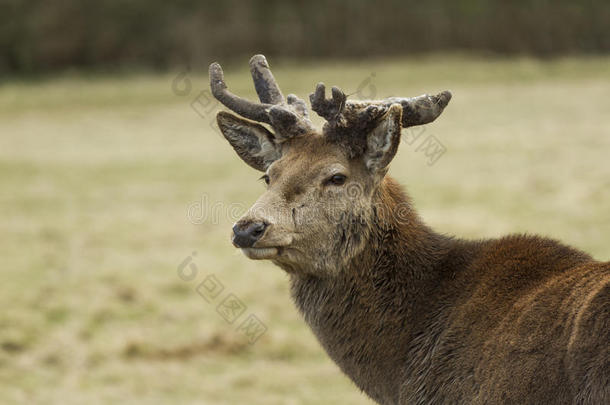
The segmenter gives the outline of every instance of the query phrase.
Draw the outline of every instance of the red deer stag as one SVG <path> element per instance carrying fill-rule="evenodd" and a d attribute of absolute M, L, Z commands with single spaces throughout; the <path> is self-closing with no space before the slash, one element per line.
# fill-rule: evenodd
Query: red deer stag
<path fill-rule="evenodd" d="M 261 103 L 253 103 L 228 92 L 219 63 L 210 65 L 211 91 L 220 102 L 246 119 L 222 111 L 217 115 L 219 128 L 242 160 L 262 173 L 268 189 L 233 227 L 232 243 L 251 259 L 269 259 L 289 274 L 293 300 L 327 353 L 359 388 L 380 404 L 610 404 L 610 262 L 597 262 L 587 254 L 546 237 L 514 235 L 488 240 L 462 240 L 435 232 L 420 219 L 404 191 L 386 172 L 399 146 L 402 128 L 429 123 L 438 117 L 451 99 L 451 93 L 374 101 L 351 101 L 335 86 L 329 99 L 320 83 L 310 97 L 311 109 L 326 120 L 322 132 L 313 127 L 304 101 L 291 94 L 284 98 L 262 54 L 250 59 L 251 74 Z"/>

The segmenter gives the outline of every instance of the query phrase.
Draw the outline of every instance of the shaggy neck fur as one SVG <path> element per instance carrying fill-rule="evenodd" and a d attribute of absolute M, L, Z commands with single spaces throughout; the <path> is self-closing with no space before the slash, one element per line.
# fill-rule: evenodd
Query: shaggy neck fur
<path fill-rule="evenodd" d="M 292 294 L 296 304 L 327 353 L 354 382 L 373 399 L 382 404 L 411 403 L 573 403 L 571 398 L 598 398 L 587 403 L 607 403 L 607 380 L 603 373 L 590 374 L 588 370 L 605 368 L 609 334 L 603 313 L 610 287 L 610 265 L 593 261 L 589 255 L 550 239 L 524 235 L 512 235 L 497 239 L 468 241 L 442 236 L 427 227 L 410 207 L 408 199 L 391 179 L 386 179 L 379 188 L 367 226 L 364 247 L 330 277 L 291 273 Z M 521 353 L 536 366 L 524 367 L 523 358 L 514 354 Z M 542 383 L 540 369 L 548 370 Z M 588 369 L 586 360 L 597 366 Z M 574 317 L 577 312 L 585 315 Z"/>
<path fill-rule="evenodd" d="M 434 232 L 424 224 L 410 207 L 408 199 L 393 180 L 386 178 L 378 191 L 371 220 L 367 223 L 369 237 L 362 251 L 347 264 L 336 277 L 326 278 L 292 275 L 292 294 L 299 309 L 329 355 L 355 383 L 377 401 L 384 403 L 398 402 L 399 382 L 404 381 L 408 370 L 404 367 L 413 359 L 405 358 L 404 348 L 424 333 L 426 325 L 434 320 L 435 307 L 438 303 L 431 300 L 449 269 L 442 265 L 457 242 Z M 376 342 L 392 342 L 392 345 L 380 345 Z"/>

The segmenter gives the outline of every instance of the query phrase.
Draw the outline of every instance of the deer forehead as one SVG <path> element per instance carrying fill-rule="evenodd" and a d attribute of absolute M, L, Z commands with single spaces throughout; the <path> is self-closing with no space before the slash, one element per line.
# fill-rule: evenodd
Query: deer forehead
<path fill-rule="evenodd" d="M 350 169 L 350 160 L 339 145 L 335 145 L 322 138 L 305 138 L 300 140 L 294 140 L 292 144 L 284 153 L 281 159 L 277 160 L 268 168 L 267 173 L 271 178 L 292 178 L 296 180 L 309 180 L 323 176 L 329 176 L 340 173 L 348 176 Z"/>

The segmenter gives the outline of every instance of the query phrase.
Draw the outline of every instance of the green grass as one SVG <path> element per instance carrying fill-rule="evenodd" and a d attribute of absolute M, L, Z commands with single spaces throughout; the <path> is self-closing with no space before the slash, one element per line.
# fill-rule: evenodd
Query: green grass
<path fill-rule="evenodd" d="M 181 97 L 172 92 L 173 75 L 135 75 L 124 77 L 66 77 L 34 83 L 6 82 L 0 88 L 0 250 L 2 278 L 0 298 L 0 403 L 109 403 L 300 404 L 370 404 L 325 355 L 290 302 L 286 275 L 269 263 L 248 261 L 230 247 L 230 225 L 263 189 L 256 173 L 240 162 L 227 143 L 209 126 L 213 116 L 200 117 L 189 104 L 208 85 L 205 74 L 191 73 L 192 93 Z M 339 85 L 352 94 L 369 77 L 374 87 L 364 86 L 362 96 L 416 95 L 450 88 L 455 96 L 440 120 L 427 126 L 424 136 L 435 135 L 448 151 L 431 167 L 417 147 L 403 144 L 390 173 L 408 188 L 422 216 L 437 230 L 472 238 L 493 237 L 512 232 L 531 232 L 553 236 L 589 252 L 602 261 L 610 259 L 610 113 L 610 59 L 566 59 L 543 63 L 531 60 L 476 60 L 435 56 L 417 62 L 400 60 L 299 65 L 287 62 L 273 67 L 283 89 L 305 97 L 318 81 Z M 234 325 L 228 325 L 194 289 L 208 274 L 213 274 L 226 286 L 218 301 L 232 291 L 269 329 L 254 345 L 248 345 Z M 226 72 L 229 86 L 236 93 L 255 98 L 247 69 Z M 197 226 L 188 220 L 187 207 L 203 199 L 216 214 Z M 194 250 L 198 276 L 192 283 L 180 280 L 176 268 Z"/>

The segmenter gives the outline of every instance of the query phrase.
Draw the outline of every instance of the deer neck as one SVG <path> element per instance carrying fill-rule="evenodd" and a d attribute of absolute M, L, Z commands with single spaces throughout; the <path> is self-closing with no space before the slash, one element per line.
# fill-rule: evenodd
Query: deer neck
<path fill-rule="evenodd" d="M 451 240 L 436 233 L 424 224 L 412 208 L 408 198 L 393 180 L 386 177 L 376 196 L 376 208 L 368 230 L 369 237 L 362 251 L 347 263 L 336 277 L 328 278 L 291 275 L 292 294 L 298 308 L 329 355 L 357 385 L 375 399 L 384 403 L 397 401 L 397 385 L 401 378 L 399 371 L 406 367 L 405 350 L 416 335 L 423 333 L 426 315 L 434 304 L 434 296 L 442 278 L 442 262 L 450 248 Z"/>

